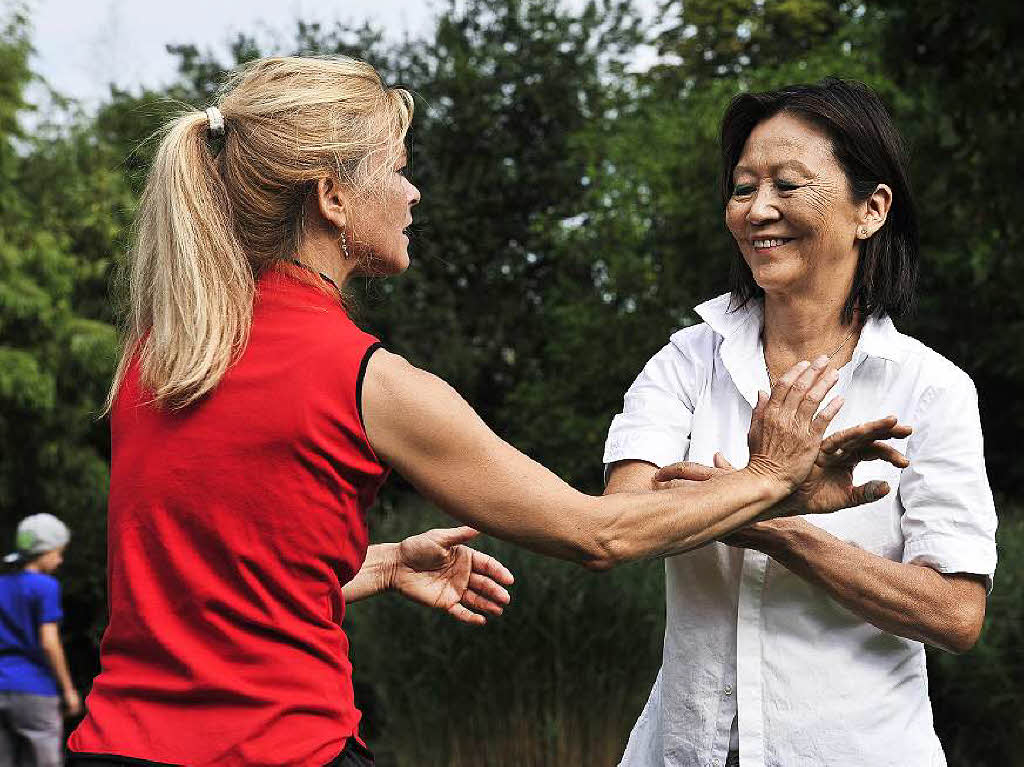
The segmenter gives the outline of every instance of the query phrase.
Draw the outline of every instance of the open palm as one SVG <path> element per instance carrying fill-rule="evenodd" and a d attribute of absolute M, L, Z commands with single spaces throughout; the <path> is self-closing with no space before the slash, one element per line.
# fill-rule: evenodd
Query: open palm
<path fill-rule="evenodd" d="M 399 545 L 395 573 L 392 581 L 394 589 L 413 601 L 444 611 L 463 622 L 480 625 L 486 623 L 485 614 L 497 616 L 510 601 L 510 596 L 504 587 L 513 584 L 513 576 L 498 560 L 462 544 L 479 534 L 471 527 L 460 527 L 447 529 L 433 529 L 405 539 Z"/>

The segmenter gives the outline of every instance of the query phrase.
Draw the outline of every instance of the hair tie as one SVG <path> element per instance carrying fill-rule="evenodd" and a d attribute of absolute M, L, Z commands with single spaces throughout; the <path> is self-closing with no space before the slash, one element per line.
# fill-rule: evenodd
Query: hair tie
<path fill-rule="evenodd" d="M 217 106 L 211 106 L 205 110 L 209 123 L 209 131 L 212 136 L 220 136 L 224 134 L 225 130 L 225 123 L 223 115 Z"/>

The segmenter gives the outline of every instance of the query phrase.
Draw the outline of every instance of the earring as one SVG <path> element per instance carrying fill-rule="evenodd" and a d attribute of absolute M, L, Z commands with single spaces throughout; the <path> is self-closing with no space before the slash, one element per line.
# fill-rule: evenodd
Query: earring
<path fill-rule="evenodd" d="M 344 258 L 349 260 L 350 255 L 347 243 L 347 238 L 344 230 L 342 229 L 340 232 L 340 240 Z"/>
<path fill-rule="evenodd" d="M 867 237 L 867 230 L 865 227 L 861 227 L 858 231 L 858 233 L 859 237 L 863 239 Z"/>

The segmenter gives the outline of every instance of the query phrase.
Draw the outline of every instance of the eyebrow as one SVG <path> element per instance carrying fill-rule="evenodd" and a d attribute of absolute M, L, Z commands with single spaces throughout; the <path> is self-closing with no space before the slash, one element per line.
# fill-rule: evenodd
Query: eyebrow
<path fill-rule="evenodd" d="M 815 174 L 811 172 L 809 168 L 799 161 L 794 159 L 790 159 L 771 167 L 773 171 L 781 169 L 790 168 L 798 172 L 807 177 L 814 177 Z M 738 164 L 734 168 L 733 173 L 748 173 L 755 174 L 754 170 L 748 166 Z"/>

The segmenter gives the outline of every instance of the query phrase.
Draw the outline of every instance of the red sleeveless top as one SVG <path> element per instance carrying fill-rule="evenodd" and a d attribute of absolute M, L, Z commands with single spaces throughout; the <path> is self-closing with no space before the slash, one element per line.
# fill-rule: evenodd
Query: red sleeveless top
<path fill-rule="evenodd" d="M 377 340 L 357 329 L 336 299 L 284 272 L 270 271 L 259 280 L 249 345 L 210 395 L 180 413 L 156 409 L 140 385 L 138 360 L 131 362 L 111 414 L 112 456 L 108 527 L 108 578 L 109 622 L 101 644 L 101 670 L 86 701 L 87 715 L 67 742 L 72 752 L 123 756 L 163 763 L 195 765 L 324 765 L 357 733 L 360 714 L 354 704 L 347 638 L 341 627 L 345 609 L 341 587 L 361 568 L 369 541 L 364 517 L 388 471 L 369 446 L 359 410 L 362 377 Z"/>

